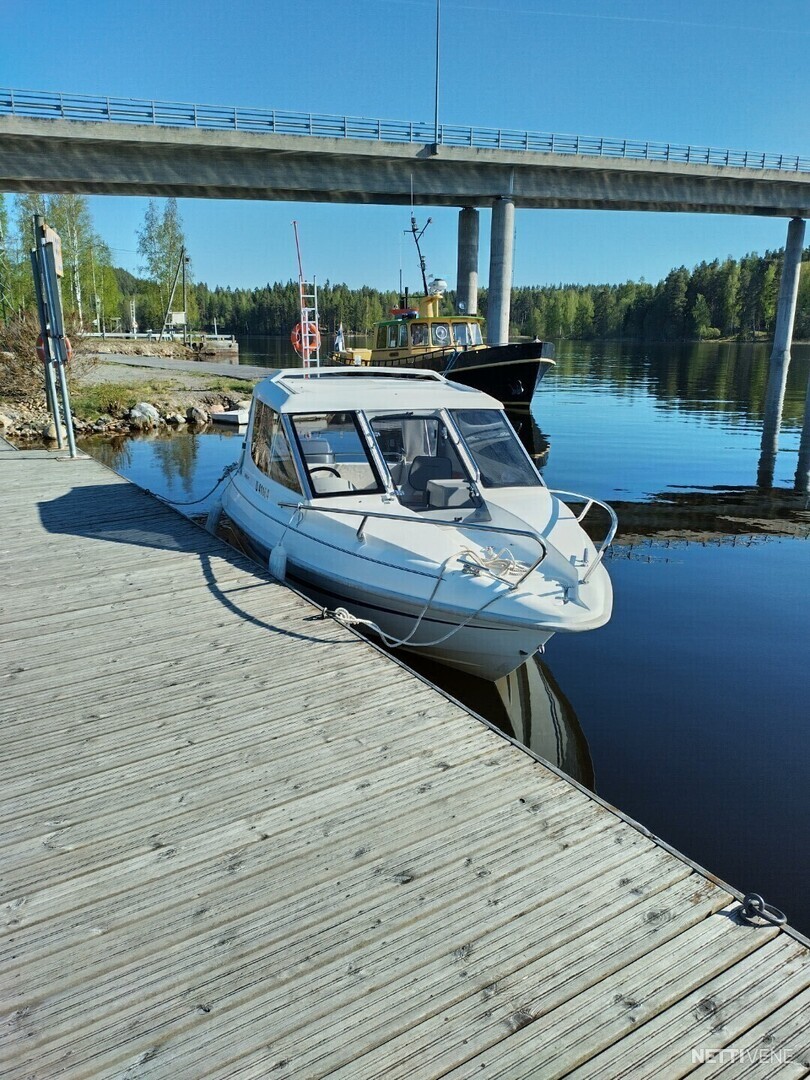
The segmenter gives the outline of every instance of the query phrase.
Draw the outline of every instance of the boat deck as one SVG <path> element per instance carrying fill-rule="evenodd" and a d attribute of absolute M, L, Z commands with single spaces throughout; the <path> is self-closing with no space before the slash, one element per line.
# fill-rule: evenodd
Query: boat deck
<path fill-rule="evenodd" d="M 810 949 L 790 932 L 741 922 L 738 901 L 726 888 L 532 757 L 424 682 L 169 508 L 88 458 L 71 462 L 46 451 L 12 452 L 0 442 L 3 785 L 0 797 L 4 934 L 0 970 L 6 1028 L 0 1049 L 3 1078 L 307 1078 L 550 1077 L 807 1076 L 810 1071 Z M 718 1048 L 745 1048 L 751 1065 L 729 1056 L 718 1065 Z"/>

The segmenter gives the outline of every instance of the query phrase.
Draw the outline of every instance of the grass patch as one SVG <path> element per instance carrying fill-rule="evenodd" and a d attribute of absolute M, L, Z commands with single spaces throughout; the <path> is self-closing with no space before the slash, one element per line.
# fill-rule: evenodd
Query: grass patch
<path fill-rule="evenodd" d="M 214 394 L 239 399 L 250 398 L 251 384 L 247 381 L 214 376 L 209 378 L 203 378 L 191 389 L 182 383 L 171 380 L 156 380 L 136 383 L 133 387 L 118 383 L 108 382 L 77 386 L 71 392 L 71 405 L 76 416 L 83 420 L 95 420 L 104 415 L 120 417 L 137 404 L 144 401 L 166 409 L 178 407 L 177 403 L 193 395 Z"/>

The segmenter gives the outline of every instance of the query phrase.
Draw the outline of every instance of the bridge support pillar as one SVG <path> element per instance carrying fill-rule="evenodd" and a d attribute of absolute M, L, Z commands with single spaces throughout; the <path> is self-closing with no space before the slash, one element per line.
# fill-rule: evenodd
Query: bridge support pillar
<path fill-rule="evenodd" d="M 777 304 L 776 324 L 766 389 L 761 450 L 758 473 L 758 485 L 763 488 L 772 486 L 781 422 L 781 417 L 791 353 L 790 352 L 796 308 L 802 250 L 805 231 L 805 221 L 797 217 L 789 222 Z"/>
<path fill-rule="evenodd" d="M 478 309 L 478 260 L 479 238 L 479 211 L 472 207 L 466 207 L 459 212 L 456 305 L 458 311 L 476 315 Z"/>
<path fill-rule="evenodd" d="M 487 309 L 487 343 L 494 345 L 507 343 L 509 339 L 509 328 L 514 238 L 514 202 L 510 197 L 496 199 L 493 205 L 491 231 L 490 264 Z"/>

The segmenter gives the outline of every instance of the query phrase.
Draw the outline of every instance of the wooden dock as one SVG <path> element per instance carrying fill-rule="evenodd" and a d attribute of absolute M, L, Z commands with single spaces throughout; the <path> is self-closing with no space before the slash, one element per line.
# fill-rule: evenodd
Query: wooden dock
<path fill-rule="evenodd" d="M 0 442 L 0 633 L 2 637 L 2 910 L 5 923 L 0 965 L 4 1020 L 0 1075 L 9 1078 L 297 1078 L 560 1077 L 807 1076 L 810 1071 L 810 950 L 793 932 L 742 922 L 734 894 L 346 629 L 163 504 L 89 459 L 72 461 L 45 451 L 15 452 Z"/>

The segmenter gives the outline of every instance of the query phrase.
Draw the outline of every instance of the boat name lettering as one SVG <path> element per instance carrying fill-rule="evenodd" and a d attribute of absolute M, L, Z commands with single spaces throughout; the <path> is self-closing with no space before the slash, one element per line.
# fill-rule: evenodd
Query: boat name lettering
<path fill-rule="evenodd" d="M 255 488 L 260 495 L 266 499 L 270 497 L 270 492 L 268 488 L 264 485 L 258 481 L 255 481 Z"/>

